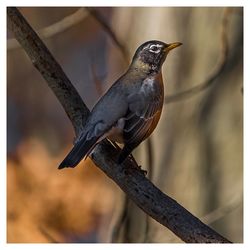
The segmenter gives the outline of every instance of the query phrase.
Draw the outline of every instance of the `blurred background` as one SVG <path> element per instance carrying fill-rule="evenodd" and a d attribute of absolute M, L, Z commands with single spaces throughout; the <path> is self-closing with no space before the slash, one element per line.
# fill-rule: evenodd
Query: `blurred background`
<path fill-rule="evenodd" d="M 182 42 L 184 45 L 170 53 L 163 67 L 166 100 L 160 121 L 153 135 L 136 150 L 134 155 L 140 165 L 148 171 L 148 176 L 156 186 L 225 237 L 234 242 L 243 242 L 243 8 L 168 7 L 78 8 L 60 8 L 27 7 L 19 9 L 30 24 L 40 35 L 67 75 L 79 92 L 87 106 L 91 109 L 97 100 L 126 69 L 130 59 L 138 46 L 147 40 L 156 39 L 168 42 Z M 71 148 L 74 136 L 73 128 L 63 109 L 39 72 L 35 69 L 30 60 L 8 29 L 7 38 L 7 214 L 7 242 L 135 242 L 162 243 L 181 242 L 181 240 L 166 228 L 150 218 L 130 201 L 118 187 L 88 159 L 74 169 L 66 169 L 59 171 L 57 167 Z M 177 94 L 190 89 L 187 94 Z"/>

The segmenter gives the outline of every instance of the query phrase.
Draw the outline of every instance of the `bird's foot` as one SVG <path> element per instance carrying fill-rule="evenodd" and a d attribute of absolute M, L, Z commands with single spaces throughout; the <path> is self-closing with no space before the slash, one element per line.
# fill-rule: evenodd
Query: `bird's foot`
<path fill-rule="evenodd" d="M 140 172 L 141 173 L 145 176 L 147 175 L 147 171 L 143 169 L 142 168 L 140 165 L 134 164 L 133 163 L 128 166 L 132 169 L 131 170 L 133 169 Z"/>
<path fill-rule="evenodd" d="M 140 165 L 137 165 L 137 167 L 141 173 L 145 176 L 147 175 L 147 170 L 142 169 Z"/>
<path fill-rule="evenodd" d="M 129 155 L 129 159 L 131 162 L 133 167 L 138 170 L 145 176 L 147 175 L 147 171 L 143 169 L 142 170 L 142 166 L 137 164 L 137 163 L 134 158 L 132 154 Z"/>

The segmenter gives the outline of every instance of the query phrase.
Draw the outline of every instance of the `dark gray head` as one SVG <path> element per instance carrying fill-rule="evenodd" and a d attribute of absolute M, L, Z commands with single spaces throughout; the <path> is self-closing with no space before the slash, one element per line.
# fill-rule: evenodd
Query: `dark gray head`
<path fill-rule="evenodd" d="M 132 61 L 132 65 L 136 67 L 137 66 L 145 68 L 148 68 L 150 72 L 157 72 L 160 70 L 163 63 L 164 62 L 169 51 L 183 44 L 178 42 L 167 44 L 163 42 L 155 40 L 151 40 L 142 44 L 136 51 Z"/>

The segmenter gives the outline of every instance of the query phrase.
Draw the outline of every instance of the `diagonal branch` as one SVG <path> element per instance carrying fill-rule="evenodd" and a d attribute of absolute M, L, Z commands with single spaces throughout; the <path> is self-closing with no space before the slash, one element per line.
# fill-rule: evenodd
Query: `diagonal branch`
<path fill-rule="evenodd" d="M 195 242 L 206 243 L 210 242 L 219 243 L 231 243 L 226 239 L 199 220 L 174 200 L 162 192 L 148 180 L 138 168 L 134 165 L 130 159 L 127 159 L 125 163 L 120 165 L 116 163 L 117 156 L 119 149 L 112 146 L 109 142 L 105 140 L 98 145 L 91 156 L 94 163 L 114 181 L 118 184 L 121 189 L 146 213 L 160 223 L 168 228 L 185 242 Z M 76 134 L 81 130 L 88 115 L 89 111 L 81 99 L 79 95 L 61 68 L 55 60 L 49 51 L 18 10 L 14 7 L 9 7 L 7 10 L 8 21 L 9 27 L 30 58 L 34 65 L 42 75 L 63 106 L 75 129 Z"/>
<path fill-rule="evenodd" d="M 45 39 L 49 38 L 53 36 L 63 32 L 68 29 L 82 21 L 82 20 L 88 16 L 88 13 L 85 8 L 80 8 L 72 14 L 68 16 L 65 17 L 59 21 L 52 24 L 38 31 L 40 38 Z M 21 47 L 20 45 L 15 38 L 8 39 L 7 46 L 8 50 L 16 49 Z"/>
<path fill-rule="evenodd" d="M 34 65 L 37 69 L 42 75 L 60 102 L 68 116 L 74 127 L 75 131 L 77 135 L 83 126 L 83 122 L 89 114 L 89 111 L 87 107 L 83 102 L 80 96 L 60 66 L 56 61 L 45 45 L 16 8 L 10 8 L 7 8 L 8 18 L 8 23 L 9 27 L 13 32 L 16 38 L 21 45 L 25 50 Z"/>
<path fill-rule="evenodd" d="M 214 210 L 202 217 L 202 222 L 203 220 L 206 224 L 210 224 L 222 218 L 241 206 L 243 203 L 243 197 L 238 195 L 238 194 L 231 198 L 227 204 L 221 206 Z"/>

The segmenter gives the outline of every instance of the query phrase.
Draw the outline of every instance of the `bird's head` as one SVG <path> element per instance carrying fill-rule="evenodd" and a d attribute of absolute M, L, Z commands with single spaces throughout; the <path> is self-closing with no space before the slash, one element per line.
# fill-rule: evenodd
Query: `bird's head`
<path fill-rule="evenodd" d="M 143 43 L 141 46 L 140 45 L 136 51 L 132 61 L 132 67 L 137 67 L 140 71 L 140 68 L 145 71 L 152 72 L 159 72 L 163 63 L 164 62 L 169 51 L 183 44 L 179 42 L 171 43 L 167 44 L 163 42 L 155 40 L 154 40 Z"/>

